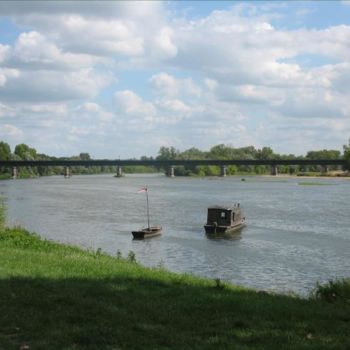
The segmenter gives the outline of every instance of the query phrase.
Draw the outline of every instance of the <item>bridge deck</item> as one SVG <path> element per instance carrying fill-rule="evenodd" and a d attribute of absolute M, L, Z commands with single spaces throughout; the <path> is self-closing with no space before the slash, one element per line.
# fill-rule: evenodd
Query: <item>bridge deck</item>
<path fill-rule="evenodd" d="M 269 166 L 285 165 L 346 165 L 346 161 L 342 159 L 333 160 L 323 159 L 279 159 L 269 160 L 265 159 L 257 160 L 246 159 L 216 160 L 215 159 L 209 160 L 110 160 L 106 159 L 92 160 L 70 160 L 59 159 L 55 160 L 10 160 L 8 161 L 0 160 L 0 167 L 6 167 L 39 166 L 47 167 L 52 166 L 83 166 L 87 167 L 92 166 L 138 166 L 136 165 L 161 167 L 172 166 L 176 166 L 180 165 L 185 166 L 212 165 L 222 166 L 225 165 L 250 165 L 254 166 L 261 165 L 271 165 Z"/>

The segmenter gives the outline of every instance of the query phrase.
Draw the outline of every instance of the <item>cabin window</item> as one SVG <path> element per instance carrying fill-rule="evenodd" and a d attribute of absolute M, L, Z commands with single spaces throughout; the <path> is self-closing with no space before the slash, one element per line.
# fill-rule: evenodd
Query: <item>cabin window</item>
<path fill-rule="evenodd" d="M 220 218 L 225 219 L 226 219 L 226 212 L 221 212 L 220 214 Z"/>
<path fill-rule="evenodd" d="M 232 219 L 234 222 L 235 213 L 232 213 Z"/>

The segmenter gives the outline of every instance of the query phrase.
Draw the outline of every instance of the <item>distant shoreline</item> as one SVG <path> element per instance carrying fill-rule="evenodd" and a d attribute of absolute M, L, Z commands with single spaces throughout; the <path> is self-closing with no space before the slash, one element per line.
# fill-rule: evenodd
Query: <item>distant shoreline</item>
<path fill-rule="evenodd" d="M 227 175 L 224 177 L 238 177 L 245 178 L 254 177 L 277 178 L 314 179 L 346 179 L 350 180 L 350 173 L 335 173 L 327 175 L 322 174 L 316 175 L 318 174 L 307 175 L 307 173 L 302 175 L 288 174 L 281 173 L 277 175 L 263 174 L 236 173 L 238 174 Z M 186 178 L 222 178 L 218 175 L 203 175 L 205 176 L 197 175 L 175 175 L 175 177 Z M 52 175 L 31 176 L 19 177 L 16 179 L 34 179 L 43 177 L 58 176 L 65 176 L 62 174 L 50 174 Z M 91 175 L 109 175 L 113 176 L 113 173 L 109 172 L 103 173 L 89 173 L 73 174 L 70 176 Z M 124 173 L 122 177 L 129 175 L 138 174 L 154 174 L 156 173 L 135 172 L 130 173 Z M 6 176 L 2 175 L 4 176 L 0 176 L 0 180 L 12 180 L 10 175 Z"/>

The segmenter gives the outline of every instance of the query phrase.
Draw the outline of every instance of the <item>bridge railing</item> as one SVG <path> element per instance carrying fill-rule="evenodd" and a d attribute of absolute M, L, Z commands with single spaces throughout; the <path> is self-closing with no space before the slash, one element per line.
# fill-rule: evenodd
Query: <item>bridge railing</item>
<path fill-rule="evenodd" d="M 283 165 L 325 165 L 342 165 L 342 166 L 348 163 L 342 159 L 333 160 L 327 159 L 263 159 L 257 160 L 247 159 L 215 160 L 217 159 L 205 160 L 118 160 L 110 160 L 106 159 L 92 160 L 60 160 L 0 160 L 0 167 L 30 167 L 41 166 L 45 167 L 56 166 L 82 166 L 86 167 L 91 166 L 151 166 L 162 167 L 177 166 L 181 165 L 185 166 L 214 165 L 220 166 L 227 165 L 253 165 L 251 166 L 266 165 L 274 166 Z"/>

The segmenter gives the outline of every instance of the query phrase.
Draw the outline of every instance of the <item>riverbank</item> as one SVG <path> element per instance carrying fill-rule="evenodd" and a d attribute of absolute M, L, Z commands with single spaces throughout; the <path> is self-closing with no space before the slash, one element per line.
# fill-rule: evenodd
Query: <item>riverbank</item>
<path fill-rule="evenodd" d="M 348 334 L 350 319 L 350 305 L 346 297 L 331 297 L 331 302 L 312 299 L 307 300 L 295 296 L 275 295 L 246 289 L 216 281 L 168 272 L 161 268 L 148 269 L 137 264 L 132 253 L 125 259 L 106 255 L 99 251 L 93 252 L 44 240 L 21 229 L 0 229 L 0 349 L 12 350 L 21 348 L 36 349 L 192 349 L 348 349 L 350 345 Z"/>
<path fill-rule="evenodd" d="M 227 175 L 227 177 L 236 177 L 247 178 L 254 177 L 271 178 L 275 179 L 278 178 L 287 179 L 291 178 L 302 179 L 338 179 L 350 179 L 350 173 L 345 173 L 341 174 L 339 173 L 331 174 L 327 174 L 303 173 L 302 175 L 294 174 L 296 175 L 282 173 L 277 175 L 263 174 L 256 174 L 243 172 L 241 173 L 237 173 L 233 175 Z M 175 177 L 201 178 L 215 178 L 221 176 L 203 175 L 205 176 L 197 175 L 180 175 Z M 87 174 L 81 173 L 73 174 L 70 176 L 91 175 L 107 175 L 109 174 L 114 177 L 118 178 L 119 177 L 110 172 L 108 173 L 95 173 Z M 17 179 L 34 179 L 42 177 L 55 176 L 64 176 L 55 174 L 54 175 L 32 176 L 28 176 L 20 177 Z M 122 177 L 129 175 L 136 174 L 156 174 L 158 173 L 135 172 L 129 173 L 125 172 Z M 11 176 L 8 174 L 0 175 L 0 180 L 12 180 Z"/>

